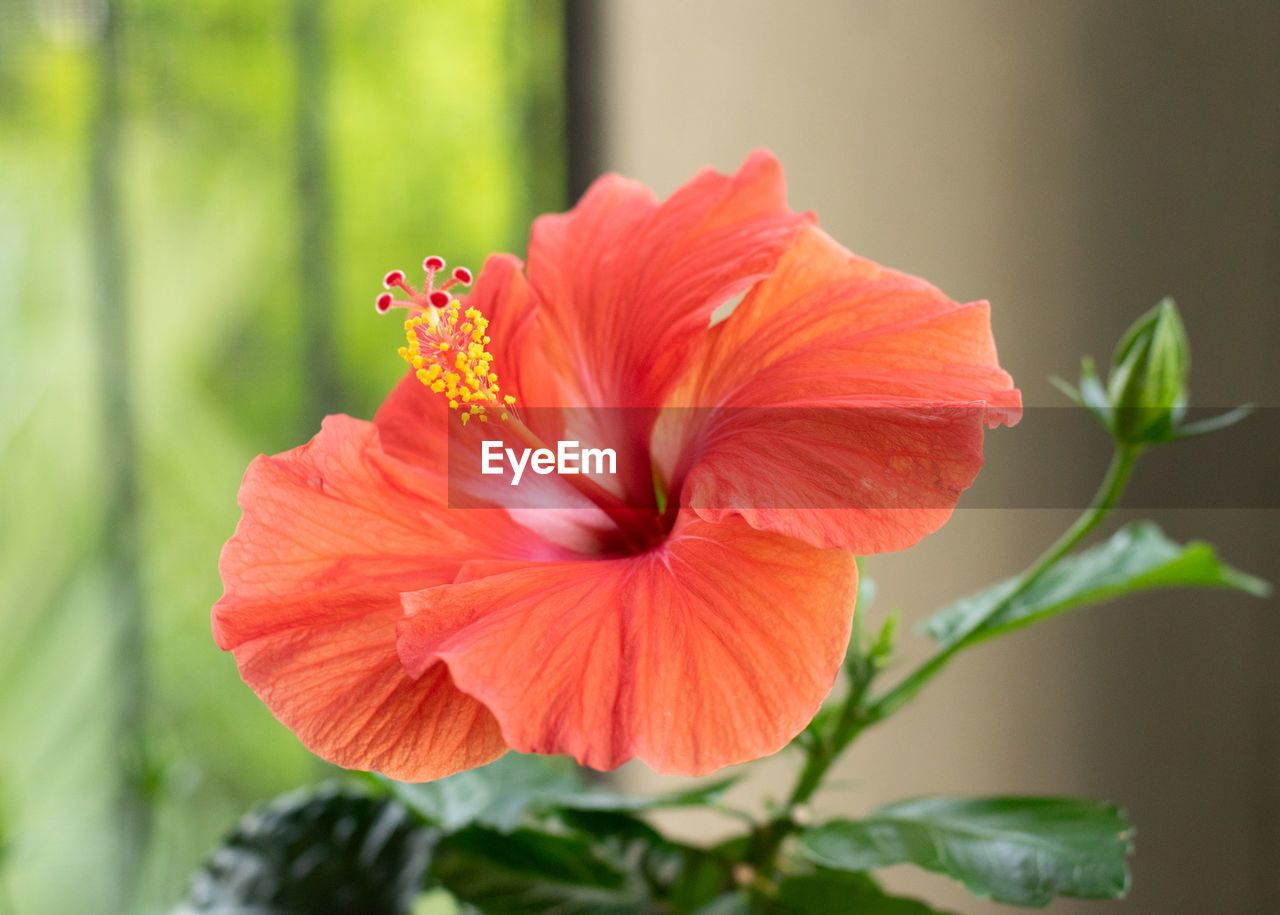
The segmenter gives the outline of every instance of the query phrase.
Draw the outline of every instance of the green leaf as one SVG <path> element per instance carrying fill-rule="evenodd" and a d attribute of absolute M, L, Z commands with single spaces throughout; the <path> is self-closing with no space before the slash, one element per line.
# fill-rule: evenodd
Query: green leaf
<path fill-rule="evenodd" d="M 379 780 L 391 790 L 395 797 L 430 823 L 447 832 L 457 831 L 474 823 L 505 830 L 513 829 L 522 822 L 530 807 L 552 794 L 568 797 L 583 789 L 584 785 L 578 769 L 568 757 L 554 757 L 509 753 L 492 763 L 424 784 L 405 783 L 379 776 Z"/>
<path fill-rule="evenodd" d="M 980 799 L 925 798 L 888 805 L 859 821 L 838 821 L 808 830 L 801 836 L 801 850 L 817 864 L 857 872 L 906 862 L 958 879 L 974 894 L 1015 905 L 1044 906 L 1057 896 L 1088 898 L 1120 898 L 1128 891 L 1129 875 L 1125 860 L 1131 849 L 1131 826 L 1120 809 L 1094 801 L 1073 799 L 1002 798 Z"/>
<path fill-rule="evenodd" d="M 475 825 L 441 840 L 433 859 L 431 872 L 456 898 L 492 915 L 552 911 L 565 915 L 576 913 L 595 913 L 623 915 L 653 911 L 644 886 L 597 856 L 588 841 L 527 830 L 505 833 Z"/>
<path fill-rule="evenodd" d="M 892 657 L 898 629 L 901 621 L 901 612 L 896 610 L 888 615 L 883 624 L 875 642 L 867 654 L 873 668 L 878 671 L 887 666 Z"/>
<path fill-rule="evenodd" d="M 1241 590 L 1257 596 L 1266 596 L 1271 589 L 1266 582 L 1221 563 L 1211 545 L 1197 540 L 1182 546 L 1168 539 L 1153 522 L 1143 521 L 1124 526 L 1106 541 L 1061 560 L 1030 587 L 984 624 L 983 619 L 1018 587 L 1019 579 L 1006 580 L 948 606 L 923 622 L 922 627 L 945 648 L 964 640 L 974 642 L 1025 626 L 1033 622 L 1076 607 L 1139 592 L 1171 587 L 1215 587 Z"/>
<path fill-rule="evenodd" d="M 566 808 L 559 811 L 559 817 L 562 823 L 574 832 L 588 838 L 599 840 L 618 840 L 624 842 L 641 842 L 652 846 L 666 842 L 665 837 L 646 821 L 629 812 L 610 810 L 586 810 Z"/>
<path fill-rule="evenodd" d="M 1087 356 L 1082 359 L 1079 392 L 1080 403 L 1093 414 L 1108 431 L 1113 429 L 1113 413 L 1109 397 L 1097 373 L 1094 361 Z"/>
<path fill-rule="evenodd" d="M 676 911 L 690 911 L 713 902 L 726 887 L 732 885 L 732 870 L 735 862 L 704 849 L 670 843 L 652 850 L 646 860 L 646 865 L 652 873 L 664 877 L 664 897 Z M 672 877 L 654 866 L 655 859 L 665 858 L 675 873 Z"/>
<path fill-rule="evenodd" d="M 714 849 L 704 849 L 672 841 L 634 813 L 614 810 L 584 810 L 565 808 L 558 812 L 563 825 L 583 837 L 594 841 L 596 852 L 621 867 L 636 869 L 636 863 L 655 894 L 678 911 L 688 911 L 710 901 L 731 884 L 732 865 L 740 860 L 740 855 L 725 855 Z"/>
<path fill-rule="evenodd" d="M 598 789 L 590 789 L 571 792 L 559 791 L 550 792 L 542 798 L 542 803 L 548 806 L 562 809 L 608 811 L 642 811 L 694 806 L 703 806 L 717 804 L 728 789 L 737 782 L 738 777 L 732 777 L 682 791 L 659 795 L 629 795 Z"/>
<path fill-rule="evenodd" d="M 511 752 L 490 764 L 427 783 L 403 783 L 381 776 L 375 776 L 395 797 L 431 824 L 449 833 L 477 824 L 510 832 L 531 816 L 557 810 L 639 811 L 688 806 L 715 804 L 737 778 L 726 779 L 679 792 L 655 796 L 627 795 L 587 785 L 579 768 L 567 757 L 551 757 Z"/>
<path fill-rule="evenodd" d="M 920 901 L 886 894 L 872 878 L 865 874 L 839 870 L 822 869 L 812 874 L 788 876 L 780 883 L 777 898 L 782 910 L 793 915 L 837 915 L 841 913 L 866 913 L 876 915 L 945 915 Z"/>
<path fill-rule="evenodd" d="M 1255 410 L 1255 406 L 1251 404 L 1246 404 L 1217 416 L 1179 425 L 1174 431 L 1173 438 L 1177 440 L 1208 434 L 1234 425 L 1251 415 Z"/>
<path fill-rule="evenodd" d="M 199 912 L 310 913 L 321 915 L 356 912 L 408 913 L 421 884 L 430 849 L 430 832 L 414 823 L 405 807 L 392 801 L 370 797 L 332 786 L 292 793 L 245 817 L 194 878 L 188 897 L 176 910 L 178 914 Z"/>
<path fill-rule="evenodd" d="M 917 900 L 886 894 L 870 875 L 837 870 L 820 869 L 815 873 L 785 876 L 781 882 L 775 896 L 765 896 L 762 892 L 742 889 L 720 895 L 694 911 L 694 915 L 843 915 L 948 915 Z"/>
<path fill-rule="evenodd" d="M 694 910 L 694 915 L 760 915 L 761 908 L 753 905 L 747 891 L 735 891 L 720 895 L 702 906 Z"/>
<path fill-rule="evenodd" d="M 1079 406 L 1084 406 L 1082 397 L 1078 389 L 1073 385 L 1062 378 L 1057 376 L 1050 376 L 1049 380 L 1051 384 L 1073 402 Z"/>

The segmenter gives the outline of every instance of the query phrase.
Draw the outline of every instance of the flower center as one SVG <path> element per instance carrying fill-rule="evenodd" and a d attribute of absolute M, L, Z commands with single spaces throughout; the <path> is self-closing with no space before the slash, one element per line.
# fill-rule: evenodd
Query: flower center
<path fill-rule="evenodd" d="M 386 291 L 376 298 L 376 309 L 382 315 L 397 307 L 409 311 L 404 324 L 406 344 L 397 351 L 413 369 L 417 379 L 430 390 L 445 397 L 450 408 L 459 411 L 464 426 L 473 418 L 484 424 L 493 418 L 503 423 L 505 431 L 531 449 L 553 451 L 520 420 L 514 396 L 501 394 L 497 375 L 492 369 L 493 355 L 487 351 L 489 320 L 476 308 L 454 298 L 448 290 L 472 283 L 471 271 L 458 266 L 437 289 L 436 276 L 446 268 L 444 259 L 434 255 L 422 261 L 426 277 L 421 291 L 413 289 L 402 270 L 391 270 L 382 280 Z M 671 524 L 649 509 L 633 508 L 586 473 L 563 475 L 559 478 L 583 494 L 614 522 L 625 551 L 640 552 L 664 540 Z M 408 300 L 395 298 L 392 289 L 400 289 Z"/>
<path fill-rule="evenodd" d="M 464 267 L 457 267 L 439 288 L 435 287 L 436 275 L 445 268 L 444 259 L 432 255 L 422 262 L 426 277 L 421 291 L 415 290 L 407 281 L 402 270 L 394 270 L 386 274 L 382 283 L 386 289 L 398 288 L 407 294 L 409 301 L 396 299 L 390 291 L 378 295 L 376 306 L 379 313 L 386 313 L 396 307 L 408 309 L 409 314 L 404 323 L 406 345 L 399 348 L 399 355 L 413 367 L 417 379 L 432 391 L 445 396 L 451 409 L 458 410 L 464 426 L 474 416 L 481 422 L 488 422 L 490 406 L 498 408 L 499 420 L 509 419 L 505 407 L 515 404 L 515 397 L 501 395 L 497 375 L 491 368 L 493 357 L 486 348 L 491 339 L 486 333 L 489 322 L 478 309 L 469 306 L 464 309 L 448 290 L 456 285 L 470 285 L 473 274 Z"/>

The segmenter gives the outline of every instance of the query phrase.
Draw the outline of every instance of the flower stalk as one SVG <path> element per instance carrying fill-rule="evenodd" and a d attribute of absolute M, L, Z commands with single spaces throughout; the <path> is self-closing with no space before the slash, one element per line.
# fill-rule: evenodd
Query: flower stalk
<path fill-rule="evenodd" d="M 976 643 L 984 624 L 998 616 L 1095 530 L 1118 503 L 1145 446 L 1117 441 L 1108 469 L 1090 505 L 1054 543 L 1021 575 L 1016 586 L 974 624 L 969 634 L 935 653 L 890 690 L 868 702 L 870 687 L 887 660 L 892 632 L 892 620 L 876 644 L 864 651 L 857 625 L 846 666 L 851 684 L 832 727 L 809 732 L 805 762 L 780 814 L 757 828 L 752 835 L 750 862 L 765 877 L 778 872 L 777 856 L 785 839 L 803 825 L 797 821 L 796 810 L 815 794 L 832 765 L 866 728 L 886 719 L 908 702 L 960 652 Z"/>
<path fill-rule="evenodd" d="M 921 688 L 947 665 L 954 656 L 975 642 L 983 624 L 1002 613 L 1097 527 L 1117 504 L 1126 486 L 1138 457 L 1145 448 L 1141 445 L 1117 442 L 1106 474 L 1089 506 L 1057 540 L 1023 573 L 1015 587 L 976 622 L 970 634 L 936 653 L 889 691 L 871 702 L 865 711 L 868 724 L 879 722 L 893 713 L 918 693 Z"/>

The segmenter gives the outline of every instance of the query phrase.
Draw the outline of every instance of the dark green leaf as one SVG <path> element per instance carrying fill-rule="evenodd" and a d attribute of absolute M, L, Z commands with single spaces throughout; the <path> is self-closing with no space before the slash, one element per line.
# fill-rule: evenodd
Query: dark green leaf
<path fill-rule="evenodd" d="M 732 865 L 738 858 L 669 840 L 644 820 L 631 812 L 608 810 L 581 810 L 566 808 L 558 812 L 562 823 L 580 836 L 596 841 L 596 851 L 622 867 L 635 868 L 635 861 L 648 882 L 661 897 L 678 911 L 688 911 L 711 900 L 728 885 Z"/>
<path fill-rule="evenodd" d="M 667 840 L 648 823 L 639 817 L 625 811 L 564 808 L 559 813 L 559 819 L 570 829 L 584 836 L 596 839 L 617 839 L 625 841 L 640 841 L 649 844 L 658 844 Z"/>
<path fill-rule="evenodd" d="M 251 912 L 257 915 L 307 913 L 407 913 L 420 887 L 430 848 L 429 832 L 416 824 L 402 805 L 389 800 L 377 799 L 330 786 L 284 795 L 262 810 L 248 814 L 193 880 L 189 896 L 176 912 Z"/>
<path fill-rule="evenodd" d="M 431 872 L 456 898 L 492 915 L 507 913 L 553 912 L 565 915 L 572 913 L 639 913 L 653 910 L 644 885 L 599 858 L 587 841 L 528 830 L 505 833 L 475 825 L 441 840 L 433 859 Z"/>
<path fill-rule="evenodd" d="M 891 896 L 883 892 L 875 881 L 866 874 L 835 870 L 821 869 L 813 874 L 788 876 L 781 882 L 777 898 L 782 910 L 791 915 L 839 915 L 843 913 L 866 913 L 870 915 L 944 915 L 921 901 L 908 898 Z"/>
<path fill-rule="evenodd" d="M 822 866 L 857 872 L 906 862 L 959 879 L 975 894 L 1010 904 L 1040 906 L 1061 895 L 1088 898 L 1119 898 L 1125 894 L 1130 882 L 1125 857 L 1131 850 L 1131 827 L 1121 810 L 1095 801 L 1068 799 L 1006 798 L 978 799 L 928 798 L 897 803 L 880 809 L 860 821 L 838 821 L 805 831 L 800 844 L 807 856 Z"/>
<path fill-rule="evenodd" d="M 733 862 L 720 857 L 708 851 L 687 846 L 666 846 L 668 855 L 678 851 L 679 868 L 675 878 L 667 881 L 665 896 L 677 911 L 690 911 L 712 901 L 728 886 L 732 885 L 732 872 Z"/>
<path fill-rule="evenodd" d="M 1238 589 L 1262 597 L 1270 591 L 1267 582 L 1221 563 L 1211 545 L 1197 540 L 1182 546 L 1168 539 L 1154 523 L 1145 521 L 1124 526 L 1105 542 L 1063 559 L 986 623 L 981 619 L 1010 595 L 1018 584 L 1018 579 L 1009 579 L 959 601 L 933 615 L 923 623 L 923 628 L 946 648 L 964 639 L 975 641 L 1020 628 L 1032 622 L 1075 607 L 1138 592 L 1170 587 L 1214 587 Z"/>
<path fill-rule="evenodd" d="M 917 900 L 887 895 L 869 875 L 836 870 L 819 869 L 816 873 L 786 876 L 780 883 L 776 896 L 765 896 L 762 892 L 743 889 L 721 895 L 694 911 L 694 915 L 845 915 L 947 915 Z"/>

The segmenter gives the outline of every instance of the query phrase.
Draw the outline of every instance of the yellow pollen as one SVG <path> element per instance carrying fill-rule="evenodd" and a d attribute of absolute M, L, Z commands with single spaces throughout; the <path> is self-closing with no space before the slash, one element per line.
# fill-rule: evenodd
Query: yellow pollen
<path fill-rule="evenodd" d="M 485 405 L 510 406 L 516 402 L 511 395 L 500 395 L 497 374 L 490 369 L 494 357 L 485 349 L 491 338 L 484 333 L 490 324 L 477 308 L 469 307 L 462 313 L 459 301 L 453 298 L 439 309 L 415 311 L 404 323 L 407 346 L 399 347 L 398 354 L 414 369 L 416 378 L 433 392 L 444 395 L 450 408 L 458 411 L 464 425 L 474 415 L 482 422 L 489 421 Z M 500 419 L 507 420 L 508 414 L 502 410 Z"/>

